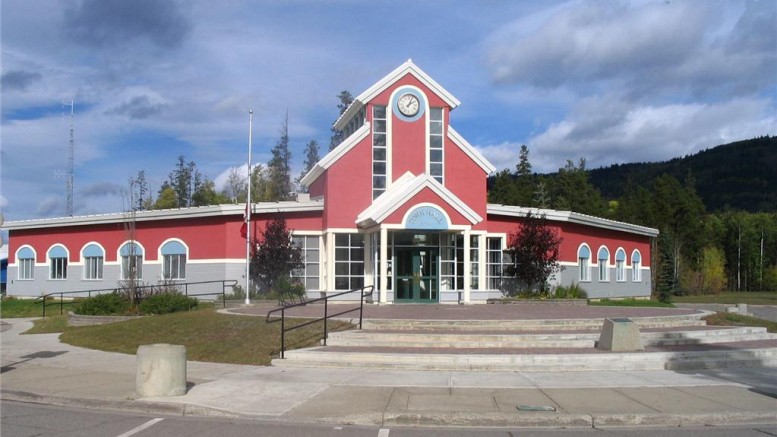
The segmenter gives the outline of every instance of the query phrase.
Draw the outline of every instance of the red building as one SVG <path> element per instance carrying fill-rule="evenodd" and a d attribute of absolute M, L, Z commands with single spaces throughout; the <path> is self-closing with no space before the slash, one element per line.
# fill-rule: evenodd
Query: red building
<path fill-rule="evenodd" d="M 310 191 L 294 202 L 253 204 L 253 232 L 260 230 L 272 213 L 282 213 L 304 253 L 305 268 L 295 273 L 312 296 L 375 284 L 378 302 L 484 302 L 487 298 L 501 296 L 503 288 L 516 285 L 513 278 L 503 276 L 507 241 L 528 213 L 545 215 L 563 239 L 560 255 L 561 270 L 551 281 L 557 285 L 579 284 L 592 297 L 646 297 L 650 295 L 650 240 L 659 233 L 654 229 L 568 212 L 487 204 L 486 179 L 496 168 L 450 126 L 450 115 L 460 102 L 409 60 L 359 95 L 334 125 L 345 133 L 346 140 L 317 163 L 301 181 Z M 150 283 L 165 279 L 192 281 L 245 278 L 245 242 L 238 237 L 245 205 L 224 205 L 188 209 L 136 212 L 134 232 L 127 231 L 127 214 L 7 222 L 10 235 L 8 294 L 35 296 L 45 292 L 109 287 L 140 269 L 142 281 Z"/>

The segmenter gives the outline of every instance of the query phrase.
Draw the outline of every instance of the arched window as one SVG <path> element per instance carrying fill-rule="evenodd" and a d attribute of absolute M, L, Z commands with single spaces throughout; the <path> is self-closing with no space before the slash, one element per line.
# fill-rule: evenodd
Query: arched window
<path fill-rule="evenodd" d="M 122 280 L 135 280 L 142 279 L 142 268 L 144 251 L 140 245 L 134 242 L 128 242 L 120 247 L 120 254 L 122 265 Z"/>
<path fill-rule="evenodd" d="M 179 241 L 172 240 L 163 244 L 161 248 L 161 252 L 163 260 L 163 278 L 168 280 L 173 279 L 185 279 L 185 270 L 187 258 L 187 251 L 185 246 Z"/>
<path fill-rule="evenodd" d="M 632 282 L 641 282 L 641 255 L 638 250 L 634 250 L 632 254 L 631 260 L 632 268 Z"/>
<path fill-rule="evenodd" d="M 591 251 L 587 245 L 584 244 L 579 247 L 578 253 L 579 277 L 580 282 L 586 282 L 590 281 L 590 263 Z"/>
<path fill-rule="evenodd" d="M 19 249 L 16 254 L 16 260 L 18 267 L 18 280 L 30 280 L 34 279 L 35 253 L 33 249 L 27 245 Z"/>
<path fill-rule="evenodd" d="M 84 279 L 91 280 L 98 280 L 103 278 L 104 250 L 97 244 L 91 243 L 82 248 L 82 255 L 84 262 Z"/>
<path fill-rule="evenodd" d="M 625 251 L 620 247 L 616 252 L 615 258 L 616 264 L 616 281 L 621 282 L 626 281 L 625 272 L 625 267 L 626 255 Z"/>
<path fill-rule="evenodd" d="M 49 279 L 67 279 L 68 252 L 62 245 L 55 245 L 49 249 L 48 256 L 50 267 L 50 272 Z"/>
<path fill-rule="evenodd" d="M 602 246 L 599 250 L 598 254 L 598 258 L 599 282 L 605 282 L 609 281 L 608 269 L 609 259 L 609 251 L 606 247 Z"/>

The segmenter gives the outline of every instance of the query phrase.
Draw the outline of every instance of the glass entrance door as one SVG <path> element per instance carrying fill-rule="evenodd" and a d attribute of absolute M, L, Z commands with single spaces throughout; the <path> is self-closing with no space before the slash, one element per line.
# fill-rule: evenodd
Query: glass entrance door
<path fill-rule="evenodd" d="M 396 259 L 396 269 L 395 297 L 398 302 L 414 302 L 423 303 L 438 302 L 438 248 L 420 247 L 418 248 L 397 248 L 395 253 Z"/>

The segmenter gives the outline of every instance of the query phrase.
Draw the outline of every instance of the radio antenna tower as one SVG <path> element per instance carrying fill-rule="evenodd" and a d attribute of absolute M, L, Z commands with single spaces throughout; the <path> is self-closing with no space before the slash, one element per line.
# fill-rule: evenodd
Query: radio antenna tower
<path fill-rule="evenodd" d="M 74 151 L 75 147 L 74 138 L 74 102 L 72 99 L 70 103 L 71 108 L 70 115 L 69 146 L 68 164 L 66 178 L 67 202 L 67 210 L 66 212 L 68 217 L 73 217 L 73 202 L 74 180 Z"/>

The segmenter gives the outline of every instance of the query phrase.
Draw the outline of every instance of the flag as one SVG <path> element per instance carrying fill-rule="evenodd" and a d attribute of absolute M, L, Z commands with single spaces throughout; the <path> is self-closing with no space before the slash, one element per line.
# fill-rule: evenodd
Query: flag
<path fill-rule="evenodd" d="M 243 222 L 240 229 L 240 234 L 243 239 L 247 238 L 248 226 L 248 210 L 250 203 L 246 202 L 246 210 L 244 211 Z"/>

